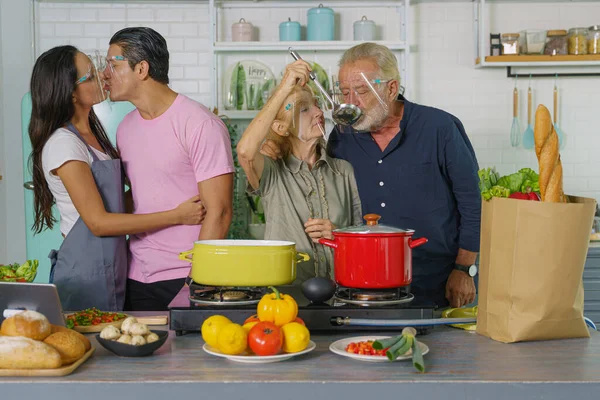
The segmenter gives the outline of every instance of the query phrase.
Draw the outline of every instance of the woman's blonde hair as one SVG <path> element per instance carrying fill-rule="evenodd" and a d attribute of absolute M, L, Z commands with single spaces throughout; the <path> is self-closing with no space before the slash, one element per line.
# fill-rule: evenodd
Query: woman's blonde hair
<path fill-rule="evenodd" d="M 355 46 L 347 50 L 342 56 L 339 63 L 339 67 L 365 59 L 373 59 L 379 67 L 381 76 L 380 78 L 387 79 L 396 80 L 400 87 L 400 76 L 397 59 L 390 49 L 385 46 L 370 42 L 366 42 Z"/>
<path fill-rule="evenodd" d="M 312 98 L 315 94 L 308 85 L 303 86 L 296 86 L 290 94 L 287 100 L 292 99 L 291 101 L 286 101 L 279 110 L 276 116 L 276 120 L 283 122 L 288 126 L 288 130 L 296 134 L 296 129 L 293 125 L 292 122 L 299 110 L 297 103 L 300 96 L 303 92 L 308 93 Z M 272 140 L 279 145 L 283 158 L 287 157 L 292 152 L 292 143 L 289 136 L 283 136 L 274 131 L 271 124 L 267 138 L 268 139 Z"/>

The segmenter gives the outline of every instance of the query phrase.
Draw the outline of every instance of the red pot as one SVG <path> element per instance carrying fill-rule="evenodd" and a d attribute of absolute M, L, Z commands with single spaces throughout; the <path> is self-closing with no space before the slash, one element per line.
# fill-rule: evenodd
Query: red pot
<path fill-rule="evenodd" d="M 378 221 L 381 217 L 376 214 L 368 214 L 364 216 L 367 224 L 333 231 L 334 240 L 321 238 L 319 242 L 334 249 L 334 273 L 335 281 L 341 286 L 360 289 L 379 289 L 400 287 L 409 285 L 412 280 L 412 249 L 428 242 L 426 238 L 411 239 L 415 231 L 379 225 Z"/>

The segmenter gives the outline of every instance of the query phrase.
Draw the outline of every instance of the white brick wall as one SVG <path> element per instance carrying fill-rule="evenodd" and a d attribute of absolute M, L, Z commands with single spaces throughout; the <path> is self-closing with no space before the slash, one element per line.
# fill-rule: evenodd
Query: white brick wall
<path fill-rule="evenodd" d="M 510 147 L 509 136 L 512 119 L 512 92 L 514 80 L 506 78 L 506 69 L 476 70 L 473 66 L 474 57 L 471 3 L 433 2 L 412 6 L 412 92 L 414 101 L 441 108 L 459 117 L 465 126 L 475 148 L 481 167 L 495 165 L 502 175 L 526 166 L 537 169 L 537 161 L 533 152 Z M 126 26 L 151 26 L 166 37 L 171 53 L 171 87 L 207 105 L 210 101 L 211 80 L 210 70 L 208 8 L 205 3 L 140 3 L 114 4 L 107 1 L 90 3 L 38 3 L 37 53 L 60 44 L 71 43 L 86 51 L 97 49 L 105 52 L 111 34 Z M 600 78 L 565 78 L 558 81 L 560 97 L 559 124 L 567 137 L 567 146 L 561 153 L 564 169 L 564 186 L 568 193 L 600 198 L 600 131 L 597 114 L 600 107 Z M 546 4 L 496 3 L 491 8 L 492 32 L 506 32 L 530 28 L 553 29 L 596 24 L 600 9 L 599 2 L 570 4 L 566 2 Z M 278 40 L 278 23 L 290 17 L 306 25 L 306 10 L 293 8 L 230 11 L 220 26 L 220 40 L 230 40 L 231 24 L 242 17 L 260 28 L 260 40 Z M 370 8 L 342 12 L 337 36 L 346 40 L 352 37 L 352 22 L 365 15 L 379 24 L 383 39 L 398 38 L 398 16 L 395 12 L 377 13 Z M 551 109 L 554 79 L 533 79 L 534 108 L 541 102 Z M 519 78 L 518 83 L 520 98 L 521 130 L 526 128 L 526 99 L 528 80 Z M 289 57 L 283 54 L 281 59 L 270 63 L 277 77 Z M 311 55 L 317 61 L 335 65 L 331 55 Z M 231 59 L 258 58 L 254 55 L 235 55 Z"/>

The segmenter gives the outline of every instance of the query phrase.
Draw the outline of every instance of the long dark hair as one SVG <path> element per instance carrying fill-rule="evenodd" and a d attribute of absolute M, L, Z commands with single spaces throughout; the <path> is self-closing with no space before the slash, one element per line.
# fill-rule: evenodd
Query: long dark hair
<path fill-rule="evenodd" d="M 73 117 L 75 113 L 75 108 L 72 96 L 75 89 L 75 81 L 78 79 L 75 58 L 78 51 L 74 46 L 59 46 L 46 51 L 37 59 L 33 69 L 30 85 L 30 90 L 32 102 L 32 112 L 28 131 L 32 146 L 32 151 L 29 160 L 34 186 L 34 201 L 35 217 L 33 229 L 36 234 L 41 232 L 45 227 L 52 229 L 56 220 L 52 214 L 52 207 L 55 201 L 44 176 L 42 164 L 42 151 L 49 138 L 56 130 L 65 126 Z M 92 109 L 89 114 L 89 120 L 91 131 L 107 154 L 114 158 L 118 158 L 118 152 L 110 141 L 99 120 Z"/>

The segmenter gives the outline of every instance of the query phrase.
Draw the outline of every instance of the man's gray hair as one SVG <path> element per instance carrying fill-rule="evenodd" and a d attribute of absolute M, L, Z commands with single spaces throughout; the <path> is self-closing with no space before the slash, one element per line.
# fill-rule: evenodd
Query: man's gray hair
<path fill-rule="evenodd" d="M 339 67 L 364 59 L 372 59 L 376 62 L 380 69 L 381 77 L 379 78 L 386 79 L 397 80 L 400 86 L 400 76 L 397 59 L 390 49 L 385 46 L 370 42 L 366 42 L 355 46 L 347 50 L 342 56 L 339 63 Z"/>

